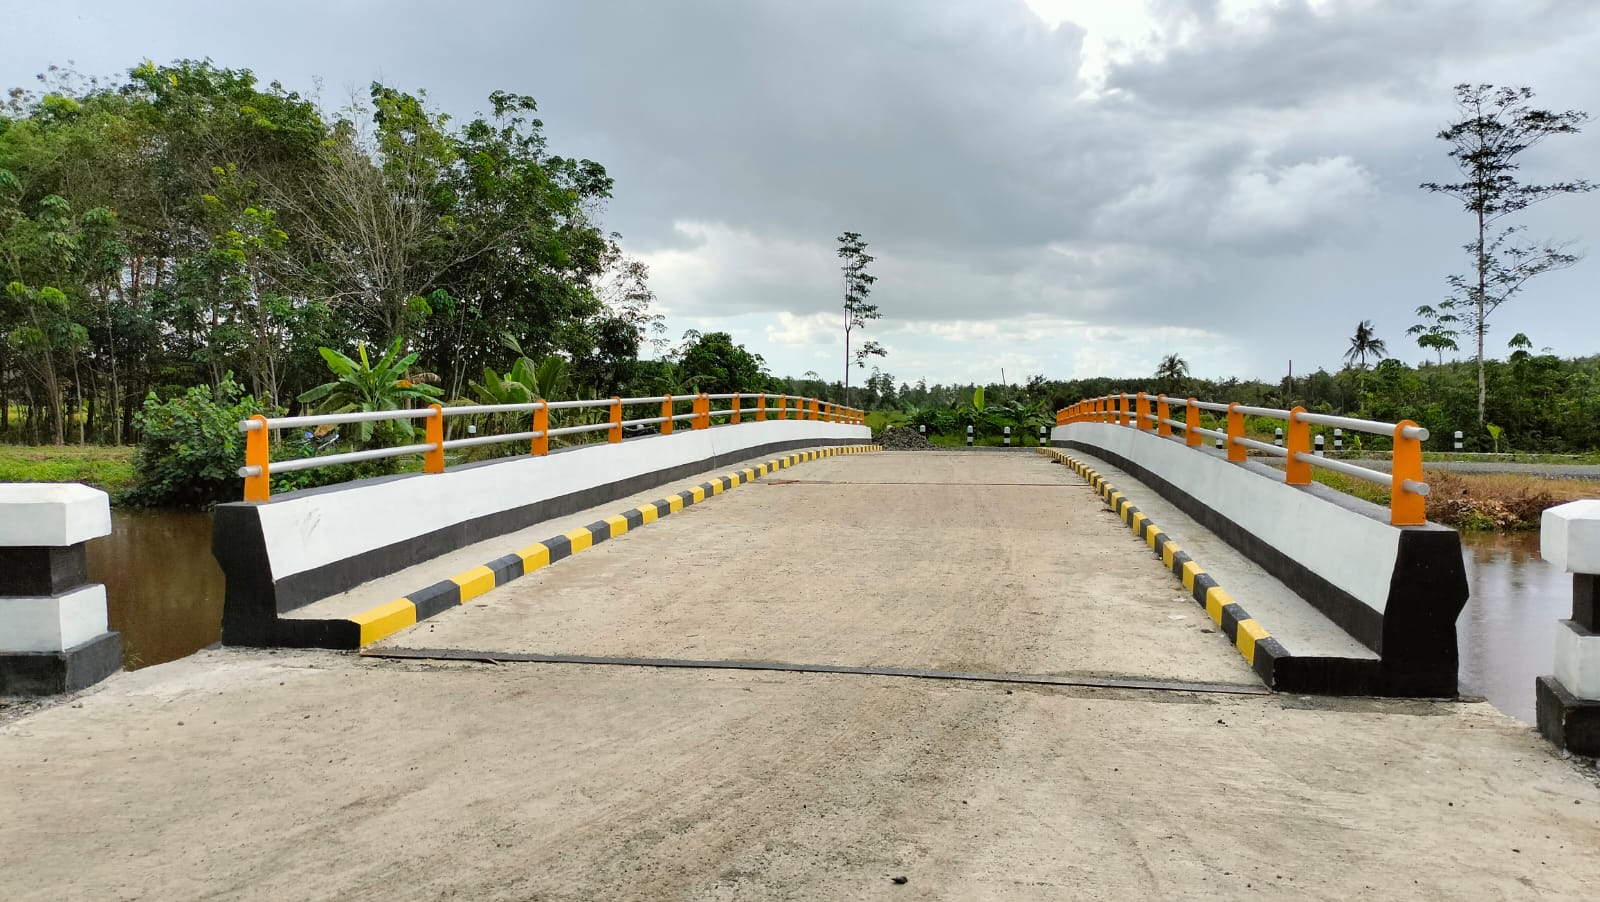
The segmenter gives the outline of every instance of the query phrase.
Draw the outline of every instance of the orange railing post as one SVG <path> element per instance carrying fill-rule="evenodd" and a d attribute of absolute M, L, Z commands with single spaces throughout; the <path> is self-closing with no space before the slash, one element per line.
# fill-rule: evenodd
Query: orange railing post
<path fill-rule="evenodd" d="M 608 443 L 622 443 L 622 405 L 620 397 L 612 396 L 610 411 L 610 423 L 611 427 L 608 431 Z"/>
<path fill-rule="evenodd" d="M 1286 441 L 1286 483 L 1292 485 L 1309 485 L 1312 480 L 1312 465 L 1296 458 L 1301 451 L 1310 456 L 1311 450 L 1310 423 L 1298 421 L 1298 415 L 1306 412 L 1304 407 L 1297 406 L 1290 412 Z"/>
<path fill-rule="evenodd" d="M 1242 462 L 1246 460 L 1247 447 L 1235 443 L 1235 439 L 1244 438 L 1244 414 L 1236 409 L 1240 406 L 1238 402 L 1230 402 L 1227 417 L 1227 460 L 1235 462 Z"/>
<path fill-rule="evenodd" d="M 709 400 L 705 392 L 699 392 L 694 400 L 693 407 L 694 417 L 691 421 L 691 429 L 698 430 L 708 428 L 710 423 L 709 410 Z"/>
<path fill-rule="evenodd" d="M 537 456 L 547 455 L 549 448 L 549 411 L 544 401 L 540 398 L 539 405 L 534 411 L 532 428 L 537 434 L 531 441 L 530 454 Z"/>
<path fill-rule="evenodd" d="M 731 400 L 731 413 L 729 423 L 734 425 L 741 424 L 741 410 L 740 395 L 736 391 Z"/>
<path fill-rule="evenodd" d="M 766 399 L 766 395 L 764 392 L 757 395 L 757 412 L 756 417 L 758 422 L 765 422 L 767 418 Z"/>
<path fill-rule="evenodd" d="M 810 403 L 809 412 L 809 419 L 815 421 L 819 419 L 819 401 L 813 398 Z"/>
<path fill-rule="evenodd" d="M 1201 446 L 1203 437 L 1196 430 L 1201 426 L 1201 415 L 1197 403 L 1197 399 L 1191 397 L 1186 400 L 1185 421 L 1185 444 L 1191 447 Z"/>
<path fill-rule="evenodd" d="M 660 434 L 665 435 L 669 435 L 673 433 L 675 423 L 672 418 L 674 414 L 674 398 L 670 395 L 666 395 L 662 404 L 661 415 L 664 419 L 660 426 Z"/>
<path fill-rule="evenodd" d="M 257 428 L 246 433 L 246 467 L 257 468 L 257 475 L 246 476 L 244 486 L 244 500 L 248 502 L 265 502 L 270 500 L 270 438 L 266 416 L 258 414 L 249 418 L 259 424 Z"/>
<path fill-rule="evenodd" d="M 1119 425 L 1126 427 L 1130 425 L 1130 414 L 1127 394 L 1119 391 L 1118 396 L 1119 420 Z"/>
<path fill-rule="evenodd" d="M 1168 422 L 1170 418 L 1170 408 L 1166 394 L 1158 394 L 1157 399 L 1157 431 L 1159 436 L 1171 436 L 1172 428 Z"/>
<path fill-rule="evenodd" d="M 1403 420 L 1394 429 L 1391 486 L 1391 524 L 1398 526 L 1417 526 L 1426 524 L 1426 499 L 1424 495 L 1407 491 L 1405 486 L 1409 482 L 1421 484 L 1424 478 L 1421 439 L 1406 437 L 1406 431 L 1417 428 L 1415 421 Z"/>
<path fill-rule="evenodd" d="M 1136 394 L 1135 418 L 1134 426 L 1136 429 L 1143 430 L 1149 427 L 1148 419 L 1149 411 L 1149 403 L 1147 394 L 1141 391 Z"/>
<path fill-rule="evenodd" d="M 777 419 L 782 420 L 787 419 L 787 404 L 788 396 L 780 394 L 778 397 Z"/>
<path fill-rule="evenodd" d="M 425 422 L 425 441 L 432 446 L 424 455 L 424 470 L 428 473 L 441 473 L 445 472 L 443 408 L 438 404 L 431 404 L 430 408 L 432 413 Z"/>

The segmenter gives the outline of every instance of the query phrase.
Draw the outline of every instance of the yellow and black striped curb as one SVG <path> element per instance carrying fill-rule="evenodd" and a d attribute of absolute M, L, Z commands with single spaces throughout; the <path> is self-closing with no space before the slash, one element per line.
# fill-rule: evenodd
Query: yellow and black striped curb
<path fill-rule="evenodd" d="M 1114 486 L 1086 464 L 1057 449 L 1039 449 L 1044 453 L 1067 465 L 1088 482 L 1137 537 L 1146 542 L 1167 568 L 1176 576 L 1222 631 L 1268 687 L 1275 688 L 1274 676 L 1277 662 L 1290 656 L 1286 649 L 1224 591 L 1213 578 Z"/>
<path fill-rule="evenodd" d="M 829 447 L 799 452 L 730 473 L 648 504 L 642 505 L 537 543 L 348 618 L 355 627 L 359 647 L 370 644 L 485 593 L 490 590 L 610 539 L 772 472 L 805 462 L 838 455 L 880 451 L 881 447 L 873 445 Z"/>

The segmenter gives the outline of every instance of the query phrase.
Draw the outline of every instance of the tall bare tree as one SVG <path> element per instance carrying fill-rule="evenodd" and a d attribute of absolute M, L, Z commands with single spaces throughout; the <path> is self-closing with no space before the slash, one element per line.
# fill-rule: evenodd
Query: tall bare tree
<path fill-rule="evenodd" d="M 1576 134 L 1588 114 L 1575 110 L 1559 112 L 1532 107 L 1533 90 L 1526 87 L 1498 87 L 1486 84 L 1459 84 L 1454 88 L 1460 118 L 1437 135 L 1450 146 L 1448 154 L 1456 163 L 1463 180 L 1455 183 L 1423 183 L 1421 189 L 1454 197 L 1476 219 L 1475 240 L 1463 246 L 1474 261 L 1469 274 L 1449 277 L 1452 295 L 1441 305 L 1457 312 L 1476 338 L 1479 425 L 1484 423 L 1486 402 L 1485 339 L 1488 318 L 1502 304 L 1514 297 L 1532 277 L 1575 264 L 1579 258 L 1560 245 L 1519 239 L 1520 227 L 1501 225 L 1505 218 L 1553 196 L 1587 192 L 1595 186 L 1584 179 L 1531 184 L 1518 179 L 1519 156 L 1552 135 Z"/>
<path fill-rule="evenodd" d="M 881 317 L 878 307 L 866 301 L 876 277 L 867 273 L 867 266 L 876 258 L 866 253 L 866 244 L 859 233 L 847 231 L 837 239 L 841 243 L 837 253 L 843 261 L 845 362 L 843 383 L 845 394 L 845 403 L 849 403 L 850 366 L 853 360 L 857 366 L 864 366 L 866 358 L 871 356 L 884 357 L 888 352 L 874 340 L 864 340 L 852 357 L 851 344 L 852 330 L 865 327 L 867 322 Z"/>

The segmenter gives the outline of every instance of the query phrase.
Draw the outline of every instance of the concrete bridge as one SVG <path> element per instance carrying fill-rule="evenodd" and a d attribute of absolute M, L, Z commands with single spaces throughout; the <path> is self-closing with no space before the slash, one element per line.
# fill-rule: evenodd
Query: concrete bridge
<path fill-rule="evenodd" d="M 115 677 L 73 700 L 0 725 L 0 863 L 9 897 L 479 898 L 978 898 L 1276 897 L 1586 898 L 1600 891 L 1600 795 L 1593 776 L 1487 705 L 1453 697 L 1454 641 L 1435 626 L 1464 600 L 1445 561 L 1421 594 L 1406 594 L 1413 533 L 1443 545 L 1454 533 L 1392 523 L 1393 511 L 1339 502 L 1151 430 L 1064 417 L 1047 452 L 878 452 L 859 423 L 809 418 L 763 419 L 273 498 L 219 511 L 216 546 L 229 574 L 229 638 L 242 645 Z M 1357 578 L 1330 572 L 1291 539 L 1303 533 L 1355 555 Z M 1301 499 L 1280 536 L 1254 516 L 1282 491 Z M 1219 480 L 1214 465 L 1257 479 L 1264 492 Z M 1164 445 L 1191 457 L 1174 470 L 1149 450 Z M 1359 544 L 1327 525 L 1362 517 Z M 1294 570 L 1228 530 L 1268 543 Z"/>

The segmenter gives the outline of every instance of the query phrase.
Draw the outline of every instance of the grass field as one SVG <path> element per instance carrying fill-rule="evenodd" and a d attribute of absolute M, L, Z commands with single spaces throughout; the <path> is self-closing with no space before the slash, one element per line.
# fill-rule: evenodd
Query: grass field
<path fill-rule="evenodd" d="M 116 498 L 132 483 L 132 460 L 135 449 L 131 447 L 77 446 L 28 446 L 0 444 L 0 482 L 81 482 L 106 491 Z"/>

